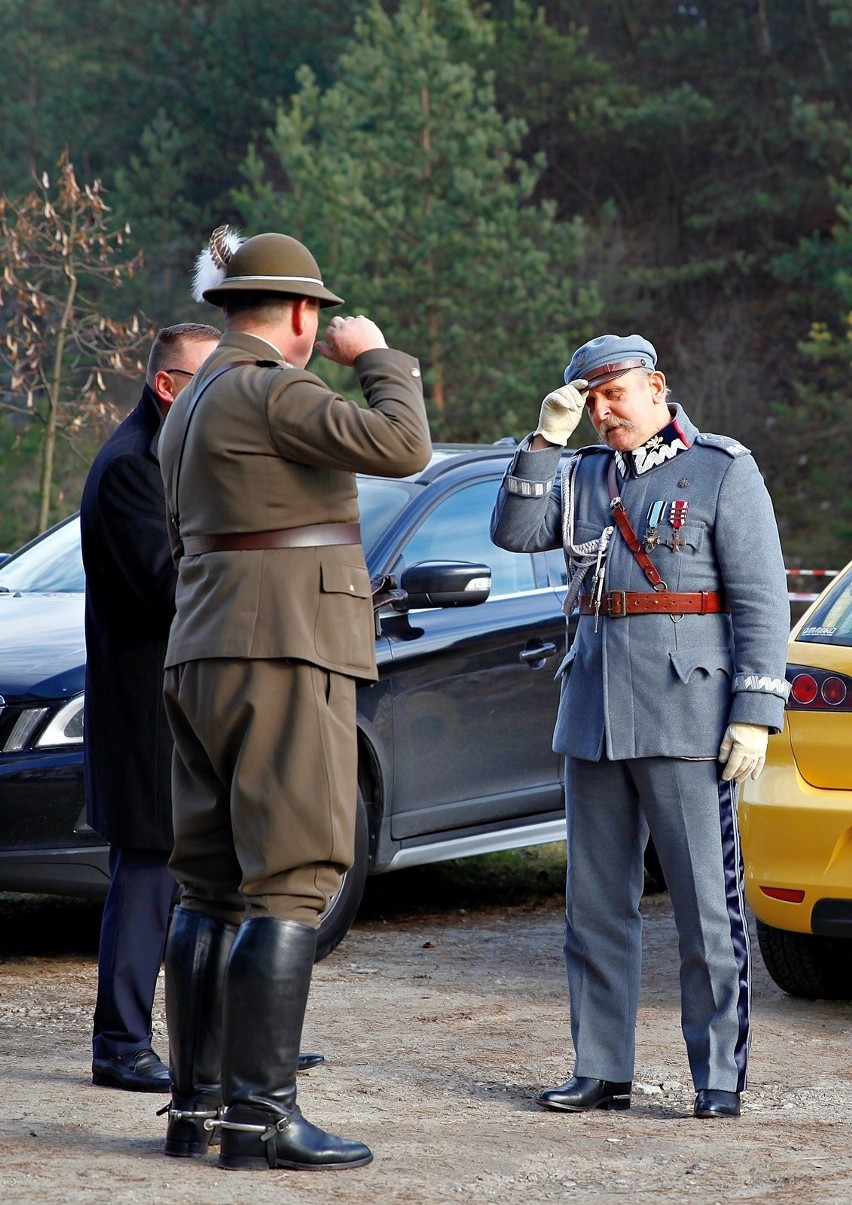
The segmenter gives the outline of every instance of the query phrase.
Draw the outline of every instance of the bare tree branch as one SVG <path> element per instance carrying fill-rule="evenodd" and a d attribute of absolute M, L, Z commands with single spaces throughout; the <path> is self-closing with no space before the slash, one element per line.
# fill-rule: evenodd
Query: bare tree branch
<path fill-rule="evenodd" d="M 31 192 L 19 198 L 0 197 L 0 269 L 0 307 L 6 315 L 6 336 L 0 344 L 0 406 L 41 428 L 41 451 L 39 507 L 36 531 L 43 530 L 50 522 L 57 440 L 76 444 L 83 433 L 106 430 L 117 420 L 115 409 L 106 397 L 107 378 L 132 376 L 144 370 L 139 351 L 152 335 L 151 325 L 140 313 L 121 323 L 104 312 L 105 289 L 115 287 L 138 270 L 140 259 L 121 260 L 128 229 L 111 229 L 101 181 L 80 185 L 66 150 L 58 162 L 55 181 L 43 172 Z"/>

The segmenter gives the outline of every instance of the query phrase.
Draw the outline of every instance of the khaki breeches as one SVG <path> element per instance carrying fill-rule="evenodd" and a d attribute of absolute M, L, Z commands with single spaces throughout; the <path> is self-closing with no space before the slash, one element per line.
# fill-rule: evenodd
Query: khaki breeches
<path fill-rule="evenodd" d="M 182 887 L 181 905 L 236 923 L 249 916 L 270 915 L 315 926 L 353 859 L 357 785 L 357 753 L 354 679 L 306 663 L 285 660 L 209 659 L 188 662 L 166 670 L 164 699 L 175 742 L 172 778 L 175 845 L 169 867 Z"/>

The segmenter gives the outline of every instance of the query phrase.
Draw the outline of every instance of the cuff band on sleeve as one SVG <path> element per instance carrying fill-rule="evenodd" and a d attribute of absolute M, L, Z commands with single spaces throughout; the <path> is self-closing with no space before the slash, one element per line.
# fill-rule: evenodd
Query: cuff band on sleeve
<path fill-rule="evenodd" d="M 545 482 L 536 482 L 524 480 L 508 475 L 504 480 L 505 487 L 508 493 L 519 495 L 524 497 L 539 498 L 550 492 L 553 484 L 553 479 Z"/>
<path fill-rule="evenodd" d="M 791 687 L 785 679 L 773 677 L 768 675 L 748 674 L 738 674 L 734 676 L 733 687 L 734 692 L 754 692 L 775 695 L 787 700 L 789 696 Z"/>

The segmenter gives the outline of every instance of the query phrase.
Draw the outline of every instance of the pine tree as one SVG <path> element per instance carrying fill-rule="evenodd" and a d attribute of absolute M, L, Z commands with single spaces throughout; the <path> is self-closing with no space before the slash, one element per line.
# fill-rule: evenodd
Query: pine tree
<path fill-rule="evenodd" d="M 592 332 L 599 308 L 595 284 L 582 270 L 588 235 L 581 220 L 557 223 L 552 205 L 536 202 L 534 192 L 543 164 L 518 157 L 525 124 L 499 115 L 491 75 L 479 66 L 491 44 L 493 30 L 465 0 L 403 0 L 392 16 L 376 1 L 356 26 L 355 40 L 339 61 L 336 83 L 322 91 L 310 69 L 303 69 L 293 101 L 280 107 L 267 147 L 252 152 L 244 166 L 248 184 L 236 197 L 251 230 L 285 229 L 305 241 L 315 252 L 328 282 L 346 298 L 346 310 L 367 312 L 385 327 L 390 342 L 421 357 L 436 436 L 457 439 L 489 439 L 528 431 L 542 395 L 561 381 L 561 371 L 572 348 Z M 275 183 L 284 173 L 286 189 Z"/>

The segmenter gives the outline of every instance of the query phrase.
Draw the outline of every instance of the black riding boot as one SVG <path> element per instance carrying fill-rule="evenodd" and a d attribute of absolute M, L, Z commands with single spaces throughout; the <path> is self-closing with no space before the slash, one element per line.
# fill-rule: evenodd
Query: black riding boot
<path fill-rule="evenodd" d="M 270 917 L 257 917 L 241 924 L 227 967 L 224 1000 L 223 1092 L 226 1109 L 221 1128 L 220 1168 L 232 1169 L 276 1167 L 309 1170 L 356 1167 L 370 1162 L 373 1156 L 366 1145 L 329 1134 L 304 1119 L 296 1103 L 296 1074 L 300 1040 L 315 955 L 317 931 L 301 923 Z"/>
<path fill-rule="evenodd" d="M 178 905 L 174 911 L 165 953 L 165 990 L 172 1084 L 172 1096 L 164 1154 L 184 1157 L 203 1156 L 209 1147 L 221 1106 L 222 1000 L 226 966 L 239 927 Z"/>

